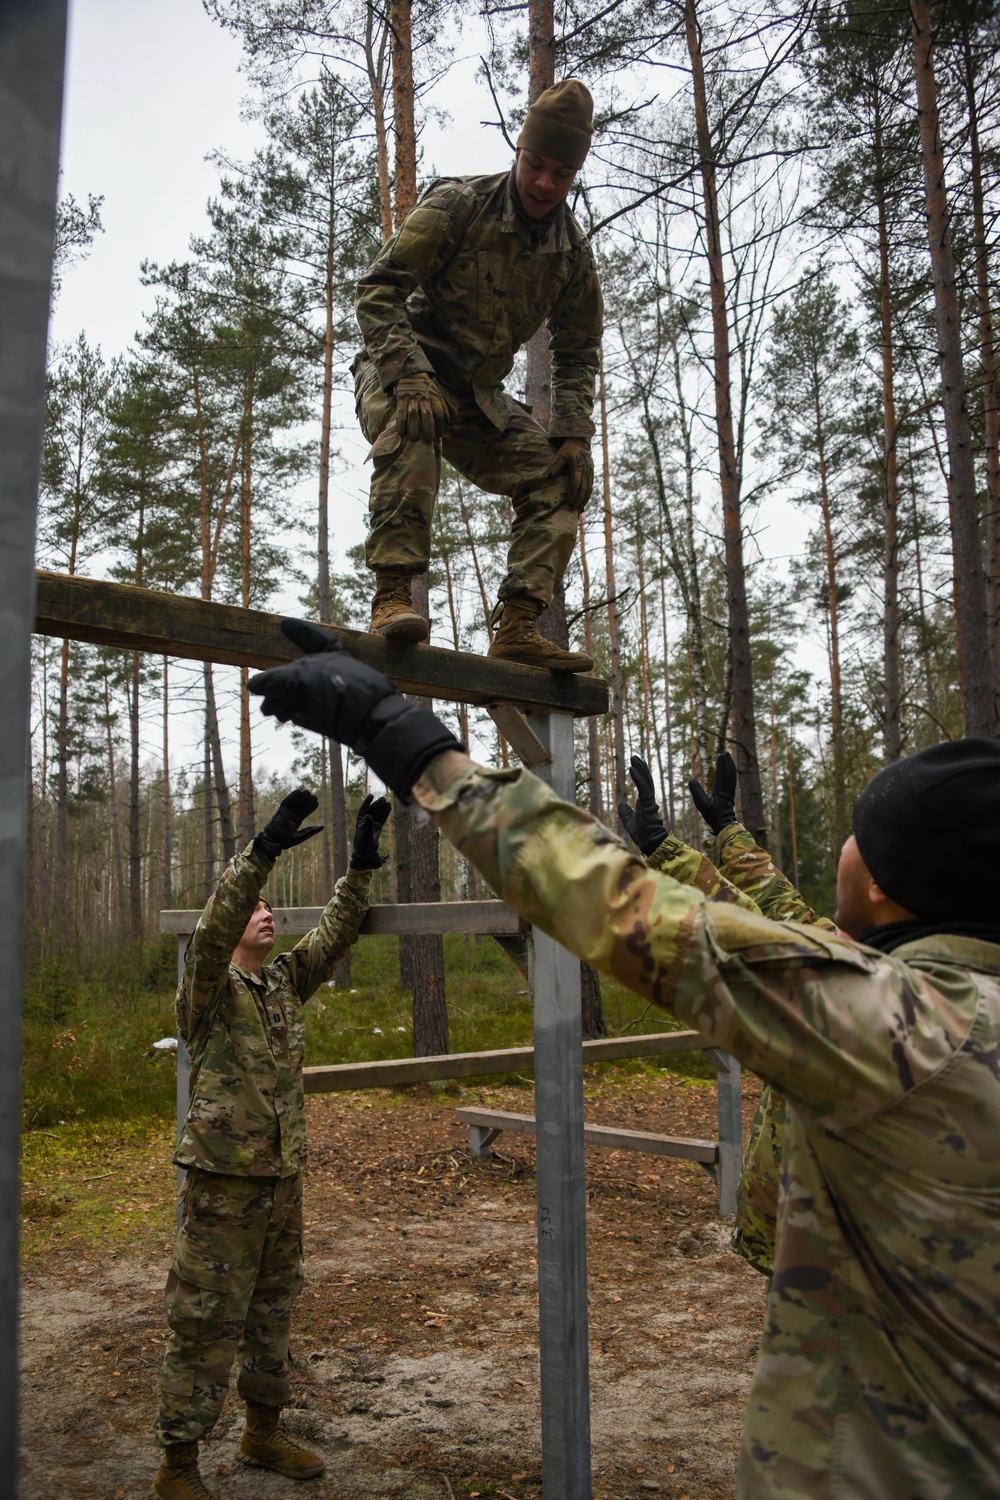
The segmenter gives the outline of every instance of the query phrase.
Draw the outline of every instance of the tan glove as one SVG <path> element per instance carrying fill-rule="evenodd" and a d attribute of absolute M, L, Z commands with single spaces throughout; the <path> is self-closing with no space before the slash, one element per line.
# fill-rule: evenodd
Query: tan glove
<path fill-rule="evenodd" d="M 396 428 L 401 438 L 431 444 L 441 437 L 447 425 L 448 409 L 444 396 L 433 376 L 426 372 L 419 372 L 413 375 L 405 376 L 396 381 L 393 391 L 396 401 Z"/>
<path fill-rule="evenodd" d="M 585 507 L 592 493 L 594 482 L 594 466 L 588 439 L 577 437 L 571 437 L 562 441 L 557 449 L 553 460 L 545 472 L 548 477 L 554 477 L 564 472 L 569 476 L 567 504 L 570 509 L 579 512 Z"/>

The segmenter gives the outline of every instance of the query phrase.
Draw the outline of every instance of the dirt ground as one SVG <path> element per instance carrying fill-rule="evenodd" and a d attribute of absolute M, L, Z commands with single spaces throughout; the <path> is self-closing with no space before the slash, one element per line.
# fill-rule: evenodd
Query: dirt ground
<path fill-rule="evenodd" d="M 219 1425 L 202 1451 L 202 1472 L 218 1500 L 272 1500 L 293 1490 L 304 1500 L 359 1500 L 363 1497 L 458 1500 L 479 1495 L 528 1500 L 540 1495 L 533 1141 L 501 1135 L 488 1162 L 470 1157 L 466 1130 L 453 1122 L 456 1103 L 487 1103 L 524 1112 L 532 1096 L 523 1089 L 489 1088 L 453 1095 L 421 1090 L 314 1098 L 309 1103 L 310 1155 L 306 1192 L 306 1289 L 296 1309 L 293 1345 L 295 1379 L 287 1426 L 327 1456 L 325 1477 L 298 1485 L 237 1462 L 243 1411 L 232 1390 Z M 588 1148 L 590 1318 L 594 1493 L 613 1500 L 660 1495 L 695 1500 L 731 1495 L 739 1430 L 764 1309 L 762 1280 L 727 1249 L 728 1227 L 717 1216 L 714 1187 L 696 1165 L 656 1157 Z M 129 1500 L 147 1496 L 156 1461 L 149 1434 L 165 1330 L 160 1301 L 170 1249 L 165 1241 L 155 1254 L 66 1245 L 29 1260 L 23 1284 L 22 1493 L 28 1500 Z M 715 1087 L 665 1075 L 622 1078 L 608 1073 L 587 1085 L 589 1120 L 686 1135 L 714 1135 Z M 756 1102 L 749 1079 L 744 1108 Z"/>

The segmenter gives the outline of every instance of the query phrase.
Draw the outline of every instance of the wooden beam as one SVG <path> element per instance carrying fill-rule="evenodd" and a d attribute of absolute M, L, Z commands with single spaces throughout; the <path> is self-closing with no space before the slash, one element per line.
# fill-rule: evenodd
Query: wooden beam
<path fill-rule="evenodd" d="M 41 571 L 37 574 L 36 631 L 45 635 L 187 659 L 266 669 L 295 658 L 299 653 L 280 632 L 280 615 L 106 581 Z M 608 711 L 608 686 L 595 678 L 526 667 L 464 652 L 390 641 L 364 632 L 328 627 L 360 659 L 385 673 L 402 691 L 480 706 L 502 701 L 527 709 L 553 709 L 580 717 Z"/>
<path fill-rule="evenodd" d="M 488 712 L 500 732 L 526 767 L 552 765 L 552 756 L 520 711 L 510 703 L 490 706 Z"/>
<path fill-rule="evenodd" d="M 312 1093 L 379 1087 L 391 1088 L 406 1084 L 452 1078 L 462 1078 L 532 1070 L 534 1065 L 534 1048 L 529 1046 L 480 1052 L 458 1053 L 428 1057 L 376 1060 L 359 1063 L 305 1067 L 304 1072 L 305 1092 Z M 585 1041 L 582 1045 L 583 1063 L 591 1063 L 637 1057 L 675 1054 L 705 1049 L 705 1040 L 698 1031 L 685 1031 Z"/>
<path fill-rule="evenodd" d="M 718 1156 L 718 1143 L 704 1139 L 675 1137 L 624 1128 L 584 1124 L 584 1144 L 606 1148 L 641 1152 L 714 1164 Z M 464 1107 L 456 1110 L 456 1120 L 460 1123 L 498 1133 L 505 1131 L 535 1135 L 537 1130 L 534 1116 L 498 1110 Z"/>
<path fill-rule="evenodd" d="M 369 907 L 360 929 L 362 935 L 465 933 L 515 937 L 522 932 L 520 920 L 512 910 L 499 900 L 394 904 L 375 904 Z M 320 921 L 324 907 L 274 908 L 276 936 L 299 936 L 311 931 Z M 201 913 L 200 909 L 166 909 L 159 912 L 159 932 L 180 935 L 193 933 Z"/>

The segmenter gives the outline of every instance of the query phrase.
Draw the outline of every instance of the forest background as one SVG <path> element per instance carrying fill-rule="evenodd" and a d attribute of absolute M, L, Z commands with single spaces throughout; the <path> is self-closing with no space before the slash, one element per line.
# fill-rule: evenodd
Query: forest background
<path fill-rule="evenodd" d="M 743 815 L 818 910 L 831 911 L 835 865 L 855 794 L 884 761 L 970 730 L 996 735 L 1000 672 L 1000 476 L 993 327 L 1000 136 L 996 8 L 979 0 L 944 5 L 704 0 L 460 5 L 433 0 L 206 0 L 207 15 L 241 44 L 248 116 L 260 145 L 245 158 L 209 141 L 217 183 L 186 256 L 137 266 L 149 308 L 128 349 L 103 351 L 86 333 L 51 347 L 39 565 L 260 608 L 280 606 L 362 629 L 371 586 L 356 540 L 367 477 L 353 424 L 354 282 L 425 185 L 450 169 L 446 141 L 470 125 L 454 108 L 456 70 L 479 48 L 475 123 L 512 142 L 528 101 L 554 76 L 583 76 L 597 100 L 595 145 L 570 199 L 599 259 L 607 311 L 595 444 L 598 480 L 551 631 L 590 650 L 611 686 L 612 713 L 577 727 L 577 797 L 613 827 L 630 752 L 651 762 L 667 820 L 692 843 L 702 836 L 685 788 L 728 745 L 740 762 Z M 244 673 L 35 638 L 28 922 L 28 1008 L 37 1062 L 75 1056 L 81 1015 L 162 1016 L 175 954 L 155 933 L 160 908 L 202 905 L 224 863 L 299 779 L 317 787 L 326 833 L 280 863 L 270 893 L 276 904 L 321 904 L 345 865 L 354 811 L 368 787 L 366 770 L 336 748 L 284 732 L 292 752 L 264 758 Z M 446 472 L 437 511 L 428 604 L 434 643 L 482 653 L 504 556 L 509 508 Z M 480 895 L 475 872 L 397 815 L 375 900 Z M 413 994 L 413 1050 L 443 1051 L 450 1038 L 442 951 L 400 947 L 398 993 Z M 60 205 L 56 291 L 101 233 L 102 199 L 65 196 Z M 485 714 L 439 704 L 481 760 L 505 764 L 506 750 Z M 545 414 L 545 335 L 520 356 L 510 389 Z M 588 1030 L 608 1024 L 591 984 Z"/>

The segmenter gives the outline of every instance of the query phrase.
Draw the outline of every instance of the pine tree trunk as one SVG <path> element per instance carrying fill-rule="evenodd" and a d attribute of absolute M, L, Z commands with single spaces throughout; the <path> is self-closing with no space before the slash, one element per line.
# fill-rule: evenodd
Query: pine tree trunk
<path fill-rule="evenodd" d="M 131 661 L 130 688 L 129 693 L 130 741 L 129 810 L 128 822 L 129 840 L 129 935 L 132 943 L 140 943 L 143 933 L 141 816 L 139 696 L 140 698 L 140 654 L 133 651 Z"/>
<path fill-rule="evenodd" d="M 597 716 L 592 714 L 588 719 L 588 809 L 595 818 L 604 821 L 601 791 L 601 778 L 599 736 Z M 578 519 L 578 540 L 582 574 L 583 596 L 584 648 L 588 655 L 594 656 L 593 623 L 592 619 L 589 564 L 587 556 L 584 520 L 582 512 Z"/>
<path fill-rule="evenodd" d="M 391 237 L 393 231 L 391 177 L 389 165 L 388 140 L 385 93 L 385 63 L 389 32 L 382 7 L 377 12 L 373 0 L 365 0 L 365 55 L 369 86 L 371 91 L 376 151 L 376 162 L 381 235 L 383 243 Z"/>
<path fill-rule="evenodd" d="M 416 144 L 414 86 L 413 80 L 411 0 L 390 0 L 389 14 L 392 37 L 393 115 L 395 132 L 394 223 L 397 230 L 416 204 Z"/>
<path fill-rule="evenodd" d="M 401 979 L 408 968 L 412 987 L 414 1055 L 431 1055 L 449 1050 L 443 948 L 440 934 L 399 939 Z M 396 136 L 395 209 L 397 227 L 416 203 L 416 156 L 411 35 L 411 0 L 391 0 L 394 123 Z M 410 895 L 400 899 L 424 902 L 440 900 L 439 844 L 436 826 L 429 822 L 420 827 L 409 809 L 398 830 L 407 844 Z M 427 573 L 415 577 L 412 593 L 414 607 L 429 619 Z M 411 700 L 432 708 L 432 700 L 416 697 Z"/>
<path fill-rule="evenodd" d="M 210 663 L 203 663 L 203 674 L 206 702 L 206 730 L 210 749 L 224 860 L 228 862 L 236 853 L 236 837 L 233 824 L 231 802 L 224 772 L 212 667 Z"/>
<path fill-rule="evenodd" d="M 826 560 L 831 696 L 831 737 L 834 765 L 834 839 L 833 856 L 835 863 L 847 835 L 847 820 L 839 627 L 839 609 L 836 558 L 827 476 L 825 435 L 818 386 L 814 386 L 816 434 L 825 556 Z"/>
<path fill-rule="evenodd" d="M 205 731 L 203 753 L 203 778 L 204 782 L 202 827 L 203 861 L 202 899 L 204 904 L 210 897 L 214 887 L 214 869 L 215 865 L 212 808 L 212 767 L 211 763 L 208 706 L 206 700 Z"/>
<path fill-rule="evenodd" d="M 241 450 L 240 522 L 241 606 L 248 609 L 251 601 L 250 584 L 252 498 L 252 427 L 254 411 L 255 378 L 251 372 L 244 408 Z M 238 830 L 240 845 L 245 846 L 255 833 L 255 818 L 252 776 L 252 752 L 250 718 L 250 698 L 248 687 L 249 669 L 243 666 L 240 670 L 240 762 L 238 816 Z"/>
<path fill-rule="evenodd" d="M 987 501 L 987 561 L 988 619 L 994 695 L 1000 694 L 1000 394 L 998 388 L 989 274 L 989 244 L 987 234 L 978 105 L 970 37 L 967 28 L 963 34 L 966 93 L 970 132 L 969 145 L 973 210 L 973 234 L 976 268 L 976 288 L 980 335 L 980 355 L 982 368 Z"/>
<path fill-rule="evenodd" d="M 611 716 L 614 752 L 613 760 L 614 788 L 611 804 L 614 809 L 626 796 L 624 729 L 624 699 L 618 621 L 610 474 L 609 443 L 603 356 L 598 379 L 602 442 L 602 473 L 606 584 L 608 601 L 608 622 L 610 657 L 611 701 Z"/>
<path fill-rule="evenodd" d="M 349 857 L 349 845 L 347 825 L 346 794 L 341 745 L 333 741 L 329 741 L 332 826 L 333 880 L 338 880 L 347 872 Z M 344 991 L 350 987 L 352 967 L 352 951 L 349 947 L 337 963 L 334 977 L 336 986 Z"/>
<path fill-rule="evenodd" d="M 163 657 L 163 705 L 162 738 L 163 771 L 162 790 L 162 852 L 161 905 L 167 909 L 173 908 L 172 857 L 172 808 L 169 751 L 169 687 L 168 680 L 169 658 Z"/>
<path fill-rule="evenodd" d="M 897 444 L 898 433 L 895 409 L 893 340 L 887 203 L 880 88 L 876 86 L 874 123 L 875 189 L 877 200 L 879 255 L 879 285 L 884 443 L 884 538 L 883 561 L 884 593 L 883 621 L 884 719 L 884 753 L 887 763 L 897 760 L 901 753 L 901 694 L 899 648 L 899 504 Z"/>
<path fill-rule="evenodd" d="M 730 658 L 732 667 L 735 752 L 744 820 L 759 843 L 766 837 L 757 748 L 749 622 L 743 554 L 740 485 L 733 426 L 728 317 L 713 145 L 709 121 L 699 25 L 693 0 L 685 0 L 685 31 L 691 66 L 696 127 L 704 200 L 706 250 L 710 276 L 710 297 L 713 329 L 715 398 L 725 549 Z"/>
<path fill-rule="evenodd" d="M 69 916 L 68 813 L 68 690 L 70 643 L 65 639 L 61 648 L 56 738 L 56 823 L 55 872 L 53 884 L 54 905 L 59 923 L 67 923 Z"/>
<path fill-rule="evenodd" d="M 929 0 L 910 0 L 919 122 L 949 466 L 959 621 L 961 631 L 964 705 L 966 734 L 997 738 L 998 726 L 992 683 L 986 596 L 970 421 L 962 355 L 961 334 L 933 59 L 933 30 Z"/>

